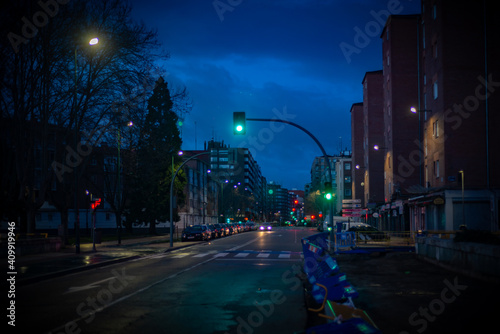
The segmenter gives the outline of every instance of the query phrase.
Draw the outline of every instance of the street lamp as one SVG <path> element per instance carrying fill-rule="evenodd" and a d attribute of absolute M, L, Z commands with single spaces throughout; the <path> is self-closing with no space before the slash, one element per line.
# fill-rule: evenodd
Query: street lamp
<path fill-rule="evenodd" d="M 121 128 L 122 124 L 118 124 L 117 129 L 117 139 L 118 143 L 117 148 L 117 169 L 118 167 L 117 176 L 117 196 L 116 214 L 118 214 L 117 221 L 117 237 L 118 241 L 117 241 L 120 246 L 121 242 L 121 236 L 122 224 L 121 217 L 122 209 L 121 211 L 122 205 L 122 194 L 121 187 L 122 189 L 121 178 Z M 125 124 L 129 127 L 133 127 L 133 121 L 129 121 Z"/>
<path fill-rule="evenodd" d="M 378 151 L 379 150 L 384 150 L 388 148 L 383 147 L 378 146 L 380 145 L 375 145 L 373 146 L 374 150 Z M 358 167 L 355 168 L 359 169 Z"/>
<path fill-rule="evenodd" d="M 176 177 L 178 173 L 185 164 L 191 160 L 198 157 L 199 156 L 203 155 L 210 154 L 210 152 L 202 152 L 189 157 L 189 158 L 183 161 L 183 163 L 179 166 L 175 172 L 172 177 L 170 188 L 170 247 L 173 247 L 173 196 L 174 182 Z M 178 154 L 179 156 L 183 155 L 183 151 L 179 151 Z"/>
<path fill-rule="evenodd" d="M 79 165 L 77 165 L 74 172 L 75 182 L 75 220 L 74 227 L 76 240 L 75 245 L 75 251 L 77 254 L 80 253 L 80 230 L 79 232 L 80 224 L 78 202 L 78 174 L 77 170 Z M 77 81 L 78 77 L 77 50 L 77 45 L 75 45 L 74 55 L 74 59 L 75 77 L 74 76 L 75 83 L 74 92 L 73 111 L 75 119 L 74 144 L 76 149 L 78 145 L 78 131 L 79 127 L 78 123 L 77 106 Z M 98 38 L 93 37 L 89 42 L 89 45 L 94 45 L 98 44 Z"/>
<path fill-rule="evenodd" d="M 466 226 L 465 208 L 464 197 L 464 170 L 460 170 L 459 173 L 461 175 L 462 191 L 462 211 L 463 221 L 463 225 Z"/>

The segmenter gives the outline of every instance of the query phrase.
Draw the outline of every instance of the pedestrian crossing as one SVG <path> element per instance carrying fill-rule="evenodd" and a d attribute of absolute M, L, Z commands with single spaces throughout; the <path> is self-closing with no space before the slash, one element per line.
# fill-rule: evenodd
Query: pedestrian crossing
<path fill-rule="evenodd" d="M 171 257 L 176 259 L 192 257 L 195 258 L 204 258 L 212 256 L 216 259 L 257 259 L 261 260 L 270 259 L 280 259 L 284 260 L 295 259 L 299 259 L 303 258 L 302 252 L 261 250 L 257 251 L 253 250 L 246 250 L 242 251 L 234 251 L 210 252 L 197 253 L 193 252 L 184 252 L 174 253 Z"/>
<path fill-rule="evenodd" d="M 212 258 L 215 260 L 244 260 L 277 261 L 286 261 L 303 259 L 302 252 L 282 251 L 260 250 L 239 250 L 213 251 L 203 252 L 178 250 L 170 252 L 160 253 L 145 256 L 135 260 L 138 261 L 148 259 L 158 259 L 162 258 L 181 259 L 195 258 L 200 259 L 208 259 Z"/>

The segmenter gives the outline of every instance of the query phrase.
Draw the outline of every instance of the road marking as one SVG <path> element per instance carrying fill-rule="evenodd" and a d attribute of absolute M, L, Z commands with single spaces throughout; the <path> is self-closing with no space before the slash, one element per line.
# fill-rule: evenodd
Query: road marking
<path fill-rule="evenodd" d="M 234 256 L 234 257 L 241 258 L 246 257 L 251 253 L 239 253 Z"/>
<path fill-rule="evenodd" d="M 263 236 L 260 236 L 256 238 L 252 240 L 251 240 L 248 242 L 238 246 L 232 248 L 227 251 L 233 251 L 241 248 L 256 241 Z"/>
<path fill-rule="evenodd" d="M 173 258 L 181 258 L 185 257 L 189 255 L 191 255 L 191 253 L 180 253 L 174 256 L 171 257 Z"/>
<path fill-rule="evenodd" d="M 84 286 L 76 287 L 69 287 L 67 291 L 63 294 L 67 294 L 76 292 L 83 291 L 95 288 L 97 288 L 101 285 L 100 284 L 110 280 L 115 279 L 115 277 L 111 277 L 109 278 L 103 279 L 103 280 L 91 283 Z"/>
<path fill-rule="evenodd" d="M 199 258 L 204 257 L 210 254 L 211 253 L 201 253 L 194 256 L 195 257 Z"/>
<path fill-rule="evenodd" d="M 257 258 L 267 258 L 269 257 L 271 253 L 259 253 L 257 256 Z"/>
<path fill-rule="evenodd" d="M 160 280 L 145 287 L 137 290 L 129 294 L 117 299 L 110 302 L 98 308 L 94 309 L 94 313 L 100 312 L 112 306 L 130 298 L 151 288 L 179 275 L 183 273 L 191 270 L 197 267 L 205 264 L 215 259 L 211 258 L 185 269 L 178 272 Z M 51 333 L 56 332 L 64 331 L 68 323 L 76 323 L 88 317 L 88 313 L 84 315 L 70 321 L 50 331 Z M 112 277 L 111 279 L 116 277 Z"/>
<path fill-rule="evenodd" d="M 279 254 L 278 258 L 283 259 L 289 259 L 291 255 L 290 253 L 282 253 L 280 254 Z"/>
<path fill-rule="evenodd" d="M 219 261 L 256 261 L 254 262 L 264 261 L 266 262 L 271 261 L 280 262 L 280 261 L 284 262 L 288 262 L 290 261 L 294 262 L 298 261 L 298 259 L 288 258 L 236 258 L 232 257 L 234 258 L 217 258 L 214 260 Z"/>
<path fill-rule="evenodd" d="M 219 253 L 215 255 L 214 254 L 214 258 L 224 257 L 228 255 L 230 253 L 224 252 L 220 253 Z"/>

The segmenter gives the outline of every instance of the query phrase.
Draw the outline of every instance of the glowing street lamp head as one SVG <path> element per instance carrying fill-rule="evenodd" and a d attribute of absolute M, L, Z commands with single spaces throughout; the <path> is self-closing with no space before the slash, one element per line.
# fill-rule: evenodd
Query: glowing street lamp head
<path fill-rule="evenodd" d="M 411 107 L 410 110 L 412 113 L 417 113 L 417 109 L 415 107 Z"/>
<path fill-rule="evenodd" d="M 99 41 L 97 37 L 92 38 L 89 42 L 89 45 L 94 45 L 98 44 Z"/>
<path fill-rule="evenodd" d="M 379 150 L 380 147 L 378 145 L 374 145 L 374 149 L 377 150 Z"/>

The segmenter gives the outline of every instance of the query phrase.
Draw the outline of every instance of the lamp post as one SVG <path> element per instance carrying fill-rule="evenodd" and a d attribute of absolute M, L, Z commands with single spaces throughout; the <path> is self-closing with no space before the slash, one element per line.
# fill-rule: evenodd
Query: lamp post
<path fill-rule="evenodd" d="M 117 169 L 118 167 L 117 174 L 117 196 L 116 213 L 119 217 L 116 217 L 117 229 L 117 240 L 119 246 L 121 243 L 121 237 L 122 223 L 121 218 L 122 210 L 122 192 L 121 187 L 122 189 L 121 178 L 121 128 L 122 124 L 118 124 L 117 131 Z M 133 123 L 134 122 L 130 121 L 125 124 L 129 127 L 133 127 Z"/>
<path fill-rule="evenodd" d="M 463 221 L 463 225 L 466 226 L 465 208 L 464 195 L 464 170 L 460 170 L 459 173 L 460 174 L 461 174 L 462 192 L 462 211 Z"/>
<path fill-rule="evenodd" d="M 75 221 L 74 225 L 75 235 L 76 240 L 75 243 L 75 251 L 77 254 L 80 253 L 80 224 L 78 202 L 79 193 L 78 190 L 78 165 L 76 165 L 74 170 L 75 184 Z M 77 83 L 78 77 L 77 50 L 77 46 L 75 46 L 74 55 L 74 62 L 75 74 L 74 79 L 75 83 L 74 88 L 74 96 L 73 111 L 75 119 L 74 143 L 76 151 L 78 144 L 78 133 L 79 129 L 77 107 L 77 90 L 78 86 Z M 98 44 L 98 38 L 93 37 L 89 42 L 90 46 Z"/>
<path fill-rule="evenodd" d="M 174 182 L 176 177 L 178 173 L 185 164 L 191 160 L 199 156 L 203 155 L 210 154 L 210 152 L 202 152 L 189 157 L 185 160 L 183 162 L 177 169 L 173 175 L 172 178 L 170 188 L 170 247 L 173 247 L 173 196 Z M 180 154 L 178 155 L 182 155 L 182 151 L 178 153 Z"/>

